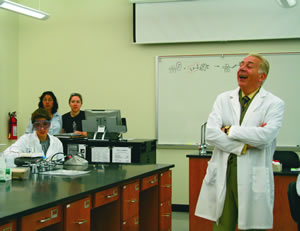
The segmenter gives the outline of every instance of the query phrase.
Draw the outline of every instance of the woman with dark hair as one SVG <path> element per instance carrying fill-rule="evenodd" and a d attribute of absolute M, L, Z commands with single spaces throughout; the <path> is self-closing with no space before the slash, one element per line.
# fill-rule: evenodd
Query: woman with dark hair
<path fill-rule="evenodd" d="M 13 144 L 4 151 L 4 153 L 6 160 L 10 160 L 9 163 L 13 163 L 14 158 L 21 156 L 23 152 L 24 153 L 32 153 L 32 157 L 38 156 L 42 156 L 46 158 L 51 158 L 55 156 L 55 159 L 64 159 L 63 150 L 63 146 L 61 142 L 58 138 L 48 134 L 51 122 L 50 121 L 51 118 L 47 110 L 43 108 L 39 108 L 33 112 L 31 118 L 31 122 L 35 132 L 29 134 L 25 134 L 22 136 Z"/>
<path fill-rule="evenodd" d="M 83 136 L 87 136 L 87 132 L 82 131 L 82 120 L 85 120 L 85 112 L 80 110 L 82 105 L 82 98 L 81 94 L 77 93 L 72 93 L 69 98 L 69 105 L 71 109 L 71 111 L 67 113 L 65 113 L 62 117 L 63 124 L 62 129 L 62 133 L 66 132 L 67 133 L 75 133 Z"/>
<path fill-rule="evenodd" d="M 38 106 L 39 108 L 43 108 L 47 110 L 49 114 L 51 119 L 50 118 L 51 125 L 49 129 L 49 134 L 53 135 L 58 134 L 61 132 L 62 126 L 62 119 L 61 115 L 57 112 L 58 107 L 58 103 L 56 98 L 53 92 L 51 91 L 45 91 L 40 97 L 40 102 L 39 100 Z M 33 129 L 31 121 L 29 121 L 29 123 L 26 129 L 26 132 L 24 133 L 32 133 L 33 131 Z"/>

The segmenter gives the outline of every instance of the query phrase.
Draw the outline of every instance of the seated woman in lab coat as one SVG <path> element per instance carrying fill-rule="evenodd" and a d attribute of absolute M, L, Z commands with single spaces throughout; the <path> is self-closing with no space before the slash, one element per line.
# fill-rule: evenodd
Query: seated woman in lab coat
<path fill-rule="evenodd" d="M 49 134 L 54 135 L 58 134 L 61 132 L 62 126 L 62 119 L 61 115 L 57 112 L 58 108 L 58 103 L 56 97 L 52 91 L 44 91 L 40 97 L 40 102 L 39 100 L 38 106 L 39 108 L 43 108 L 47 110 L 49 114 L 51 123 L 49 130 Z M 26 133 L 31 133 L 35 130 L 34 129 L 30 120 L 26 129 Z"/>
<path fill-rule="evenodd" d="M 52 135 L 48 134 L 51 121 L 50 123 L 51 118 L 47 110 L 43 108 L 38 108 L 40 109 L 35 110 L 32 114 L 31 120 L 34 131 L 33 133 L 25 134 L 22 136 L 13 144 L 4 151 L 4 155 L 6 159 L 6 162 L 12 165 L 14 159 L 20 156 L 24 153 L 32 153 L 32 156 L 45 156 L 45 158 L 50 158 L 53 156 L 56 160 L 64 158 L 63 151 L 63 146 L 60 140 Z"/>

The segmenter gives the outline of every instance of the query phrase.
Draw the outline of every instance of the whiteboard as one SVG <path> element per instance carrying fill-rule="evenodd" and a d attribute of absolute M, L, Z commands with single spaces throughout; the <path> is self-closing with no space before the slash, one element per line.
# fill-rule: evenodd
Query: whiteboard
<path fill-rule="evenodd" d="M 276 0 L 252 0 L 248 1 L 234 0 L 202 0 L 200 1 L 182 1 L 154 3 L 140 3 L 134 4 L 133 16 L 134 20 L 134 42 L 138 44 L 157 43 L 205 42 L 208 41 L 228 41 L 251 40 L 275 39 L 300 38 L 300 28 L 299 24 L 300 18 L 300 6 L 299 2 L 294 8 L 285 8 L 281 7 Z"/>
<path fill-rule="evenodd" d="M 200 141 L 201 125 L 206 122 L 217 95 L 225 91 L 237 88 L 237 77 L 236 73 L 240 62 L 247 54 L 225 54 L 223 55 L 164 56 L 156 56 L 156 135 L 158 140 L 158 144 L 177 145 L 185 145 L 198 144 Z M 300 52 L 292 53 L 274 53 L 262 54 L 267 58 L 270 63 L 270 72 L 263 86 L 266 90 L 270 91 L 285 101 L 285 110 L 283 124 L 277 139 L 277 146 L 289 146 L 293 147 L 300 144 L 300 96 L 296 96 L 300 88 L 300 78 L 299 74 L 300 56 Z"/>

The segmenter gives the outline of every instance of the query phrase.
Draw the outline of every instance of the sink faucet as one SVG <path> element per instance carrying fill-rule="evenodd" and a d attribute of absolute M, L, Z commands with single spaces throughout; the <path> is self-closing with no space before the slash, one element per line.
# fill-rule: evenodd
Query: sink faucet
<path fill-rule="evenodd" d="M 205 138 L 206 126 L 207 122 L 205 122 L 205 123 L 201 125 L 201 141 L 199 153 L 201 155 L 206 155 L 206 147 L 207 149 Z"/>

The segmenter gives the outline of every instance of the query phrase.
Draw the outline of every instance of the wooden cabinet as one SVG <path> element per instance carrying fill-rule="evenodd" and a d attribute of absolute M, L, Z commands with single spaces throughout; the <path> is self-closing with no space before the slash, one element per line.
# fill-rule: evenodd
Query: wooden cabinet
<path fill-rule="evenodd" d="M 134 217 L 127 219 L 128 220 L 122 222 L 122 231 L 137 231 L 141 230 L 139 228 L 139 217 L 137 216 L 138 217 Z"/>
<path fill-rule="evenodd" d="M 160 231 L 171 231 L 172 215 L 172 205 L 170 200 L 159 203 L 161 204 L 160 205 L 160 220 L 159 225 L 160 223 Z"/>
<path fill-rule="evenodd" d="M 121 227 L 121 214 L 120 197 L 119 186 L 111 188 L 102 191 L 96 192 L 93 197 L 93 208 L 91 214 L 91 230 L 103 230 L 116 231 L 120 231 Z"/>
<path fill-rule="evenodd" d="M 292 218 L 290 211 L 288 197 L 287 193 L 288 189 L 288 185 L 292 182 L 295 182 L 297 179 L 297 175 L 293 176 L 275 175 L 274 180 L 274 185 L 275 189 L 274 194 L 274 199 L 273 220 L 273 231 L 283 231 L 281 230 L 296 231 L 297 229 L 297 224 Z"/>
<path fill-rule="evenodd" d="M 203 230 L 212 230 L 213 226 L 213 224 L 211 221 L 194 215 L 197 202 L 200 191 L 202 184 L 202 182 L 206 173 L 206 170 L 208 165 L 209 157 L 197 158 L 199 157 L 195 158 L 191 157 L 190 159 L 189 157 L 189 229 L 190 231 L 194 231 L 199 230 L 199 226 L 203 228 Z"/>
<path fill-rule="evenodd" d="M 122 214 L 122 230 L 139 230 L 139 200 L 140 186 L 139 181 L 135 181 L 135 182 L 125 185 L 122 186 L 122 208 L 121 206 Z"/>
<path fill-rule="evenodd" d="M 189 231 L 208 230 L 212 230 L 213 222 L 211 221 L 194 215 L 197 202 L 200 191 L 202 184 L 206 171 L 208 165 L 209 157 L 201 157 L 196 155 L 189 158 Z M 274 188 L 275 186 L 274 196 L 273 223 L 273 231 L 280 231 L 285 230 L 292 231 L 297 230 L 297 225 L 292 219 L 290 214 L 287 191 L 290 182 L 296 181 L 297 176 L 285 175 L 283 173 L 279 175 L 275 175 L 274 180 Z"/>
<path fill-rule="evenodd" d="M 142 185 L 141 189 L 142 191 L 155 186 L 158 185 L 158 177 L 156 173 L 155 175 L 154 175 L 147 177 L 143 178 L 142 181 Z"/>
<path fill-rule="evenodd" d="M 159 197 L 158 178 L 158 174 L 155 174 L 150 176 L 142 178 L 141 181 L 140 203 L 139 211 L 140 225 L 140 230 L 143 231 L 155 231 L 159 230 Z"/>
<path fill-rule="evenodd" d="M 55 191 L 53 198 L 46 198 L 43 191 L 36 191 L 36 187 L 32 188 L 33 183 L 29 179 L 22 189 L 22 193 L 19 193 L 19 188 L 15 188 L 3 196 L 8 200 L 0 200 L 7 209 L 6 216 L 0 215 L 0 231 L 81 231 L 79 230 L 90 231 L 104 230 L 113 231 L 149 231 L 170 230 L 171 226 L 171 192 L 172 188 L 171 181 L 171 171 L 168 171 L 171 166 L 157 165 L 137 166 L 128 164 L 119 166 L 108 166 L 103 172 L 103 166 L 91 170 L 90 176 L 84 175 L 80 180 L 82 187 L 74 188 L 73 178 L 61 181 L 58 177 L 47 177 L 43 176 L 34 178 L 34 185 L 43 185 L 45 180 L 50 181 L 53 186 L 51 190 L 55 190 L 59 187 L 59 191 Z M 21 197 L 24 203 L 15 207 L 15 197 Z M 39 200 L 32 200 L 33 195 L 38 197 Z"/>
<path fill-rule="evenodd" d="M 58 205 L 32 214 L 25 216 L 24 215 L 21 219 L 21 230 L 24 231 L 30 231 L 39 230 L 46 227 L 56 224 L 62 221 L 62 209 L 60 205 Z"/>
<path fill-rule="evenodd" d="M 85 231 L 90 230 L 90 216 L 91 204 L 91 200 L 90 196 L 89 196 L 85 198 L 65 205 L 64 212 L 64 230 L 67 231 Z"/>
<path fill-rule="evenodd" d="M 16 231 L 16 222 L 14 219 L 13 221 L 9 221 L 8 223 L 0 225 L 0 231 Z"/>
<path fill-rule="evenodd" d="M 172 197 L 172 193 L 171 195 L 172 189 L 172 173 L 170 170 L 160 174 L 159 179 L 159 191 L 160 196 L 159 198 L 160 208 L 159 219 L 160 231 L 171 231 L 172 207 L 172 202 L 171 204 Z"/>
<path fill-rule="evenodd" d="M 112 188 L 95 193 L 94 198 L 94 205 L 93 207 L 95 208 L 114 201 L 119 199 L 119 187 L 116 187 Z"/>

